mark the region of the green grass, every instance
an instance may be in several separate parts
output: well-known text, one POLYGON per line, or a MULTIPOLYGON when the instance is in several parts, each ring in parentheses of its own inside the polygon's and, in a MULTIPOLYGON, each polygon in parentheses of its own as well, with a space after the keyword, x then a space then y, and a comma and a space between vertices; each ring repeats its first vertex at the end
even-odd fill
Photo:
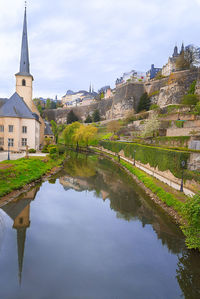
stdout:
POLYGON ((0 163, 0 197, 9 193, 14 190, 19 189, 27 184, 32 182, 38 179, 43 175, 54 167, 60 165, 63 161, 65 157, 61 156, 56 160, 50 158, 38 157, 31 158, 27 159, 24 158, 16 160, 8 161, 4 161, 0 163))

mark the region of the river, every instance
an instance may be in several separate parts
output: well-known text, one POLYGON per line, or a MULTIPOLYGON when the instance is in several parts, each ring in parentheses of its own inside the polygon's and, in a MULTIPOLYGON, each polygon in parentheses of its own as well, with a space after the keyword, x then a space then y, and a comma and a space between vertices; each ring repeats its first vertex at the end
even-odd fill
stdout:
POLYGON ((153 203, 140 187, 122 170, 105 158, 95 156, 73 155, 66 162, 63 168, 57 175, 37 186, 19 198, 7 204, 0 202, 0 299, 8 299, 69 299, 170 299, 177 298, 200 299, 200 253, 193 251, 187 250, 184 243, 184 237, 179 229, 161 209, 153 203))

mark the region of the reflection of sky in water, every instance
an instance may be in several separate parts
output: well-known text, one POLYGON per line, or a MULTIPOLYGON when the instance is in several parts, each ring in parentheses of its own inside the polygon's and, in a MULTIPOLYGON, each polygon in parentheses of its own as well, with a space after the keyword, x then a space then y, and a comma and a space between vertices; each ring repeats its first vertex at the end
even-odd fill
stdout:
MULTIPOLYGON (((18 268, 17 253, 16 230, 12 228, 13 222, 3 212, 6 231, 0 254, 0 298, 42 298, 67 298, 106 299, 147 298, 151 299, 172 298, 180 298, 181 292, 176 276, 178 257, 170 252, 167 247, 162 245, 162 239, 158 239, 154 230, 149 223, 143 227, 140 220, 126 221, 122 218, 116 217, 118 212, 110 208, 110 199, 104 201, 94 195, 94 191, 77 192, 71 189, 66 192, 57 179, 56 184, 44 183, 37 194, 35 200, 31 202, 30 216, 31 224, 26 233, 26 239, 21 288, 18 284, 18 268)), ((180 237, 178 231, 177 241, 180 237)))

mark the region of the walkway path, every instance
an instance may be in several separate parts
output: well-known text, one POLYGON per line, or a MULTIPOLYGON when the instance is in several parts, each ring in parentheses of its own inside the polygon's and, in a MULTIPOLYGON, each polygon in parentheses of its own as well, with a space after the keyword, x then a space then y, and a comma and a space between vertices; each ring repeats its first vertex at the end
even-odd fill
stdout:
MULTIPOLYGON (((10 153, 10 160, 15 160, 25 157, 26 153, 24 152, 22 153, 10 153)), ((8 159, 8 152, 6 151, 2 152, 0 152, 0 162, 8 159)), ((33 154, 29 154, 30 157, 40 156, 43 157, 44 157, 48 154, 42 153, 37 153, 33 154)))

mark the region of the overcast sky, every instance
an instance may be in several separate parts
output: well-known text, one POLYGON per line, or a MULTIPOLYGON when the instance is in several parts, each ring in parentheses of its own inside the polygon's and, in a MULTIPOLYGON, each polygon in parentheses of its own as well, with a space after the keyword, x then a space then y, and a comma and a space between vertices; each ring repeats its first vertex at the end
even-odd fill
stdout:
MULTIPOLYGON (((175 43, 180 47, 183 40, 185 45, 190 44, 200 45, 200 0, 64 0, 29 0, 27 9, 29 42, 30 62, 31 72, 34 77, 34 96, 52 97, 64 95, 69 88, 75 91, 82 89, 89 90, 90 80, 94 85, 95 91, 104 85, 114 86, 115 79, 127 71, 134 69, 141 71, 147 71, 152 63, 157 67, 162 67, 172 53, 175 43)), ((24 8, 24 0, 0 0, 0 97, 9 97, 15 90, 15 79, 14 75, 19 69, 19 64, 24 8)))

